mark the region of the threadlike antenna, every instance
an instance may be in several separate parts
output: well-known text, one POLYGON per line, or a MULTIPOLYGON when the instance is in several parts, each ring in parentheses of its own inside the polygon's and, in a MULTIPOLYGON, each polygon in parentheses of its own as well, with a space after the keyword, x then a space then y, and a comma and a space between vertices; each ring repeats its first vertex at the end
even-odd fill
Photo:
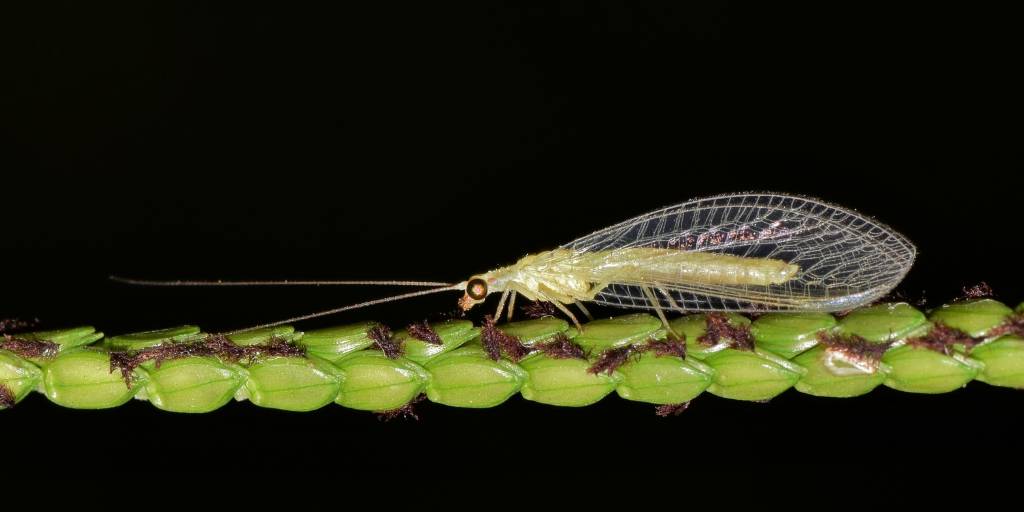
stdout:
POLYGON ((139 286, 182 287, 233 287, 256 286, 398 286, 402 287, 429 286, 439 287, 452 286, 452 283, 428 281, 409 281, 399 280, 395 281, 379 280, 279 280, 275 281, 257 280, 157 280, 139 279, 111 275, 109 279, 115 282, 139 286))

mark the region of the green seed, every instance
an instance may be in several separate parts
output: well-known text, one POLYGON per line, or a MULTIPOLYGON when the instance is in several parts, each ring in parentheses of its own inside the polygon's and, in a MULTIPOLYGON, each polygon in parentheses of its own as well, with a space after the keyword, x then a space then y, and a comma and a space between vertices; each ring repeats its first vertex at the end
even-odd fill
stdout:
POLYGON ((891 304, 882 304, 857 310, 844 317, 839 321, 838 330, 841 335, 856 335, 873 342, 883 342, 895 339, 902 339, 927 330, 927 319, 922 312, 905 303, 895 303, 891 304))
POLYGON ((199 413, 212 411, 221 407, 233 398, 236 392, 246 381, 245 369, 232 365, 230 366, 213 357, 189 357, 163 362, 160 367, 147 370, 149 378, 145 388, 147 398, 156 407, 170 412, 199 413))
POLYGON ((818 346, 793 358, 793 362, 806 369, 806 372, 796 384, 795 388, 801 392, 810 395, 828 397, 853 397, 865 394, 882 384, 885 379, 885 375, 882 371, 854 373, 847 375, 836 375, 825 365, 826 347, 818 346))
POLYGON ((992 329, 1002 324, 1014 312, 1009 307, 997 301, 990 299, 979 299, 944 305, 932 311, 929 319, 934 322, 941 322, 948 326, 962 331, 975 338, 983 337, 992 329))
POLYGON ((302 335, 296 336, 294 327, 289 325, 283 325, 240 332, 229 335, 226 337, 238 346, 248 346, 266 343, 274 338, 290 341, 302 335))
POLYGON ((529 347, 539 342, 548 340, 558 334, 567 334, 570 329, 568 323, 562 319, 551 317, 541 317, 543 318, 514 322, 497 326, 500 330, 519 339, 522 344, 529 347))
POLYGON ((1024 339, 1016 336, 1007 336, 979 346, 971 351, 970 358, 984 363, 984 367, 979 373, 976 379, 991 385, 1016 388, 1024 388, 1024 339))
POLYGON ((104 345, 113 350, 119 350, 136 351, 148 347, 158 345, 167 341, 177 341, 186 340, 194 337, 200 333, 199 327, 191 325, 186 325, 177 327, 122 335, 106 338, 104 345))
POLYGON ((611 375, 589 373, 590 362, 579 359, 554 359, 538 353, 528 357, 519 363, 530 375, 521 390, 522 396, 528 400, 552 405, 578 407, 593 404, 612 392, 621 378, 620 374, 616 372, 611 375))
POLYGON ((67 350, 76 347, 88 345, 104 337, 103 332, 96 332, 95 328, 91 326, 80 326, 78 327, 58 330, 42 331, 32 332, 18 335, 19 337, 31 340, 42 341, 49 341, 59 345, 61 351, 67 350))
POLYGON ((1018 313, 1024 313, 1024 301, 1017 306, 1017 307, 1015 311, 1018 313))
POLYGON ((26 395, 37 387, 42 377, 42 372, 37 366, 5 350, 0 350, 0 384, 12 393, 15 403, 23 399, 26 395))
POLYGON ((366 350, 351 354, 335 364, 344 372, 344 379, 336 403, 345 407, 361 410, 382 411, 396 409, 405 405, 418 396, 423 390, 430 376, 423 367, 404 358, 390 359, 380 352, 373 350, 366 350))
POLYGON ((397 332, 394 336, 395 341, 403 346, 404 356, 408 359, 421 364, 434 357, 459 347, 478 335, 479 329, 474 327, 471 321, 463 320, 452 320, 431 325, 432 329, 438 334, 442 341, 440 345, 431 343, 411 337, 406 329, 397 332))
POLYGON ((890 367, 884 384, 891 388, 905 392, 935 394, 948 392, 961 388, 976 376, 978 368, 954 358, 926 348, 907 345, 888 351, 881 360, 890 367))
POLYGON ((314 357, 270 357, 259 361, 248 368, 249 377, 237 398, 247 398, 255 404, 262 407, 292 411, 308 411, 320 408, 332 402, 338 395, 343 376, 341 372, 327 361, 314 357))
POLYGON ((526 372, 518 366, 505 360, 494 361, 489 358, 484 350, 478 347, 463 347, 436 357, 426 364, 426 369, 432 376, 426 388, 427 398, 434 402, 456 407, 486 408, 499 405, 519 391, 527 377, 526 372))
POLYGON ((714 371, 698 361, 688 362, 678 357, 670 356, 659 357, 652 353, 644 353, 639 360, 629 362, 618 369, 621 380, 616 389, 617 394, 624 399, 656 404, 676 404, 690 401, 704 391, 711 383, 714 371))
POLYGON ((780 357, 767 353, 744 351, 733 349, 726 349, 706 356, 704 362, 715 369, 714 381, 707 390, 711 393, 724 398, 751 401, 760 401, 769 400, 793 386, 800 378, 804 370, 797 365, 780 357))
MULTIPOLYGON (((703 360, 708 355, 728 348, 727 343, 719 343, 713 346, 709 346, 699 341, 700 337, 705 335, 707 328, 707 318, 704 314, 686 315, 668 323, 677 334, 685 336, 687 347, 687 355, 703 360)), ((733 313, 724 313, 729 323, 735 327, 747 327, 751 325, 751 320, 741 315, 733 313)))
POLYGON ((78 409, 101 409, 119 406, 131 399, 145 383, 147 379, 146 371, 140 368, 135 369, 131 389, 126 385, 120 372, 115 370, 111 373, 109 353, 89 348, 78 348, 60 354, 44 367, 44 387, 47 397, 53 402, 66 407, 78 409))
POLYGON ((751 331, 755 338, 758 348, 765 349, 789 359, 812 348, 818 344, 817 336, 820 332, 834 328, 837 323, 833 316, 825 313, 768 313, 757 318, 751 325, 751 331))
POLYGON ((660 320, 648 314, 630 314, 589 322, 584 328, 583 333, 574 337, 573 341, 579 345, 586 351, 594 353, 599 353, 609 349, 623 347, 652 338, 660 339, 666 337, 660 320))
POLYGON ((346 355, 370 347, 374 342, 368 335, 369 331, 379 324, 375 322, 365 322, 308 331, 299 338, 298 343, 306 348, 307 354, 323 358, 334 363, 346 355))

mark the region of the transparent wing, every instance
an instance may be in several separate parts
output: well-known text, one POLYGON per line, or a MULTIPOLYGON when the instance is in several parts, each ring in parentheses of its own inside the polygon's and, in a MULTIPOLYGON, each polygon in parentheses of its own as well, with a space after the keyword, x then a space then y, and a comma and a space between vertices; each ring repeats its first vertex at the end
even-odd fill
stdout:
POLYGON ((854 308, 882 297, 901 281, 912 265, 917 250, 909 241, 888 227, 858 213, 814 199, 773 193, 745 193, 704 198, 665 208, 621 223, 583 237, 563 246, 576 252, 603 251, 634 247, 674 248, 684 251, 703 251, 747 257, 779 259, 799 266, 800 270, 793 279, 778 285, 722 285, 630 282, 612 283, 596 296, 595 302, 614 306, 651 309, 651 305, 640 286, 652 286, 663 308, 679 308, 689 311, 833 311, 854 308))

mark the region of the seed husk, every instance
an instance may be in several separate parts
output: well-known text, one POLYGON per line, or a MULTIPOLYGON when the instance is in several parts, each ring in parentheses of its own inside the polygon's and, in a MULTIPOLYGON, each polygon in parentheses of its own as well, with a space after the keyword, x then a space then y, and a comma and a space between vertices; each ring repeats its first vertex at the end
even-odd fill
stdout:
POLYGON ((685 338, 687 345, 687 354, 698 359, 703 359, 709 355, 729 348, 737 343, 743 344, 747 343, 746 335, 742 335, 740 340, 734 340, 727 336, 731 333, 750 333, 749 329, 751 322, 747 317, 733 313, 714 313, 710 314, 702 314, 688 315, 669 322, 674 331, 685 338), (708 337, 709 318, 714 318, 711 324, 721 327, 724 319, 730 327, 724 332, 720 330, 715 331, 714 340, 708 337))
POLYGON ((7 394, 6 404, 0 405, 0 409, 12 407, 37 387, 42 378, 42 371, 34 364, 6 350, 0 350, 0 385, 7 394))
POLYGON ((191 324, 177 327, 120 335, 104 339, 104 345, 112 350, 131 351, 137 351, 170 341, 184 341, 194 339, 200 336, 200 328, 191 324))
POLYGON ((1024 388, 1024 338, 1016 336, 1006 336, 971 350, 970 358, 979 361, 985 366, 977 375, 977 380, 996 386, 1016 388, 1020 389, 1024 388))
POLYGON ((884 383, 887 387, 906 392, 932 394, 949 392, 964 386, 978 374, 978 368, 955 358, 927 348, 908 345, 889 350, 883 358, 883 363, 890 367, 884 383))
POLYGON ((1000 302, 990 299, 976 299, 957 302, 941 306, 930 312, 930 320, 936 323, 940 323, 963 332, 971 337, 980 338, 987 336, 989 332, 1002 324, 1009 316, 1013 314, 1013 310, 1000 302))
POLYGON ((789 359, 814 347, 818 344, 818 333, 833 329, 838 323, 833 316, 825 313, 768 313, 755 318, 750 327, 758 348, 764 349, 789 359))
POLYGON ((149 378, 144 388, 148 400, 157 408, 171 412, 194 413, 203 413, 218 409, 231 400, 242 385, 246 383, 248 375, 244 369, 236 365, 229 365, 214 357, 204 356, 171 360, 147 371, 149 378))
POLYGON ((431 376, 426 388, 426 395, 433 402, 456 407, 481 408, 493 407, 502 403, 519 391, 527 377, 526 372, 518 366, 504 359, 496 361, 490 358, 483 348, 474 346, 460 348, 433 358, 424 366, 431 376))
POLYGON ((525 399, 541 403, 560 406, 579 407, 596 403, 614 390, 621 377, 616 371, 610 375, 602 373, 595 374, 588 371, 591 366, 590 362, 585 360, 565 358, 558 359, 549 357, 541 353, 534 353, 519 363, 528 372, 528 378, 520 392, 525 399))
POLYGON ((247 398, 253 403, 261 407, 293 411, 311 411, 329 404, 338 397, 343 377, 343 373, 327 361, 311 356, 305 357, 270 357, 261 360, 247 369, 248 379, 245 383, 244 392, 239 398, 247 398))
POLYGON ((677 356, 658 356, 654 351, 648 351, 617 369, 622 378, 616 388, 617 394, 624 399, 661 405, 678 404, 692 400, 705 390, 711 383, 714 371, 709 371, 707 366, 699 362, 690 363, 677 356))
POLYGON ((97 332, 93 326, 80 326, 63 329, 31 332, 18 334, 14 337, 30 340, 49 343, 53 343, 58 345, 58 351, 61 351, 91 344, 103 338, 104 334, 101 332, 97 332))
POLYGON ((856 310, 845 316, 839 322, 836 330, 837 334, 847 336, 851 335, 858 336, 872 342, 883 342, 902 339, 927 329, 927 319, 923 313, 906 303, 892 303, 890 304, 880 304, 856 310))
POLYGON ((479 335, 480 329, 473 326, 473 322, 466 320, 450 320, 430 325, 431 330, 436 337, 437 342, 418 339, 407 329, 396 332, 393 339, 403 347, 404 357, 415 362, 422 364, 434 357, 457 348, 479 335))
POLYGON ((402 407, 421 393, 430 377, 429 373, 421 366, 402 357, 392 359, 377 351, 367 350, 351 354, 338 361, 335 365, 343 372, 344 377, 336 403, 348 408, 371 411, 386 411, 402 407))
POLYGON ((707 391, 724 398, 749 401, 767 401, 796 384, 804 371, 802 367, 770 353, 739 350, 730 348, 709 355, 702 361, 715 369, 714 379, 707 391))
POLYGON ((619 348, 645 341, 652 338, 665 338, 665 332, 659 319, 651 315, 641 313, 617 316, 611 318, 596 320, 586 324, 582 334, 571 336, 574 342, 588 352, 597 354, 612 349, 619 348))
POLYGON ((233 343, 240 346, 252 346, 266 343, 271 339, 275 339, 290 342, 302 337, 302 333, 297 333, 292 325, 283 325, 279 326, 250 330, 235 333, 225 336, 233 343))
POLYGON ((806 394, 825 397, 851 397, 863 395, 868 393, 883 383, 885 379, 885 373, 881 371, 867 372, 862 371, 845 373, 841 375, 835 374, 825 362, 827 347, 819 346, 800 354, 793 358, 793 362, 806 369, 806 372, 795 385, 796 390, 806 394))
POLYGON ((69 350, 61 353, 43 368, 43 381, 46 395, 52 402, 65 407, 77 409, 100 409, 116 407, 123 404, 134 397, 147 380, 147 372, 141 368, 135 368, 132 372, 131 384, 127 386, 120 371, 112 371, 110 354, 100 350, 86 347, 69 350))
POLYGON ((531 347, 540 342, 549 340, 559 334, 565 334, 570 330, 568 322, 559 318, 547 316, 545 317, 529 320, 513 322, 502 325, 498 325, 498 328, 507 334, 516 337, 524 346, 531 347))
POLYGON ((335 362, 348 354, 368 348, 374 344, 374 340, 369 337, 370 330, 378 325, 376 322, 364 322, 314 330, 306 332, 296 341, 306 348, 308 354, 330 361, 335 362))

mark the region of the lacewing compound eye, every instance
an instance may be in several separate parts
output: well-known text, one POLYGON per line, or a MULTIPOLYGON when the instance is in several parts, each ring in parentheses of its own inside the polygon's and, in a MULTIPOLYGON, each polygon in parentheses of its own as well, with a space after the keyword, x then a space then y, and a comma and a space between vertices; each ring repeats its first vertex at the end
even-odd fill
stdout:
POLYGON ((486 281, 480 278, 473 278, 467 283, 466 294, 471 298, 475 300, 483 300, 487 295, 488 289, 486 281))

